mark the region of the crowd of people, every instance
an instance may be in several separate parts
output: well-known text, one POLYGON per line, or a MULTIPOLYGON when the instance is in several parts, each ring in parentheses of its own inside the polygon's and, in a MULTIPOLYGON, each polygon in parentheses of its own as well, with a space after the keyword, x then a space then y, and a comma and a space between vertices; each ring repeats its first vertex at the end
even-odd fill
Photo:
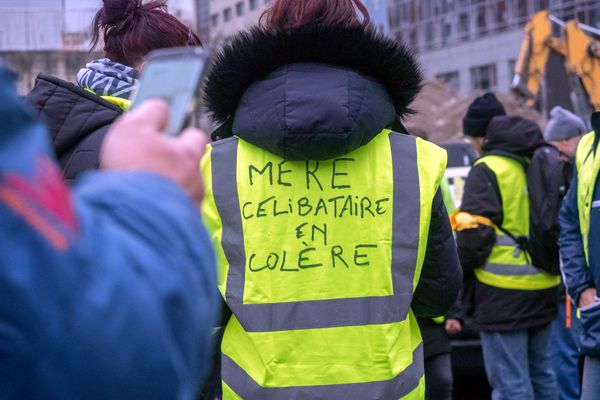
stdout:
POLYGON ((216 51, 201 94, 218 128, 210 136, 190 127, 175 138, 160 134, 168 124, 169 106, 158 98, 127 111, 147 53, 159 48, 202 45, 196 35, 167 11, 165 0, 105 0, 93 21, 92 43, 103 42, 105 58, 91 61, 79 71, 75 84, 41 73, 25 100, 16 96, 13 74, 0 64, 0 389, 2 398, 289 399, 452 399, 451 335, 460 332, 465 321, 472 321, 480 332, 484 363, 494 400, 600 399, 600 301, 595 290, 600 281, 600 154, 600 112, 591 115, 591 134, 581 119, 561 106, 553 109, 544 132, 532 121, 508 114, 492 92, 475 98, 464 118, 464 133, 478 155, 468 175, 460 208, 455 209, 445 175, 447 156, 441 148, 408 132, 401 123, 422 84, 422 70, 412 50, 378 33, 370 24, 368 11, 360 0, 274 0, 256 26, 233 37, 216 51))

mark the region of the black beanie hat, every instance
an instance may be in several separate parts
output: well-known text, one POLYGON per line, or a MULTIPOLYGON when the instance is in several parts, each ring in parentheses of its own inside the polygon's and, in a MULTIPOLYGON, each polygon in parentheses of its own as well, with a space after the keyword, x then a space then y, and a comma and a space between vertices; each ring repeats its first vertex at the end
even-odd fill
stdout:
POLYGON ((487 126, 492 118, 496 116, 506 115, 506 112, 503 106, 492 92, 488 92, 477 98, 471 103, 463 120, 463 131, 464 135, 475 137, 482 137, 486 135, 487 126))

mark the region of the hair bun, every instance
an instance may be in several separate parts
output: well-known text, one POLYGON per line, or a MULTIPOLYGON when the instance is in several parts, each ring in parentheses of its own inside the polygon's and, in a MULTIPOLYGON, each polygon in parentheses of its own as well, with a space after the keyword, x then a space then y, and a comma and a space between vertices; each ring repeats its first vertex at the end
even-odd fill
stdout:
POLYGON ((106 57, 114 61, 135 68, 141 63, 146 54, 155 49, 193 45, 201 45, 199 38, 186 26, 174 16, 168 13, 167 0, 103 0, 103 6, 95 15, 92 24, 92 32, 90 44, 93 50, 102 38, 106 57))
POLYGON ((103 0, 103 23, 107 25, 112 25, 117 24, 136 14, 138 10, 142 7, 142 0, 103 0))

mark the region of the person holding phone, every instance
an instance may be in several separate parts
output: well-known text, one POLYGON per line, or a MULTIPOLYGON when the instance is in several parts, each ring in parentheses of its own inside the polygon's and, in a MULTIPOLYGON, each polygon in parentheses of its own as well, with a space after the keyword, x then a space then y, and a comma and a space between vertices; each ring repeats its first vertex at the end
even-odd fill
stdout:
POLYGON ((200 40, 189 28, 168 12, 165 0, 154 0, 145 2, 141 0, 102 0, 103 7, 97 12, 92 25, 92 49, 103 39, 105 58, 92 61, 78 72, 76 85, 45 74, 39 74, 33 89, 27 96, 27 100, 46 123, 49 129, 54 149, 67 181, 71 182, 84 171, 98 168, 100 146, 109 127, 122 112, 129 108, 131 95, 139 77, 139 72, 147 54, 157 49, 186 46, 201 46, 200 40))
POLYGON ((448 217, 439 188, 446 166, 446 152, 433 144, 406 134, 398 118, 405 116, 421 85, 420 67, 410 50, 377 32, 369 23, 369 14, 360 0, 275 0, 262 17, 262 25, 234 37, 216 57, 206 78, 205 95, 209 109, 222 125, 212 136, 223 139, 213 142, 202 162, 206 191, 202 211, 217 254, 221 293, 232 312, 220 346, 223 399, 423 399, 425 390, 423 344, 415 316, 434 318, 445 314, 454 303, 463 279, 448 217))
POLYGON ((213 253, 196 205, 203 195, 198 164, 206 143, 205 135, 194 129, 185 130, 180 137, 171 138, 161 134, 168 122, 168 107, 162 101, 150 100, 116 122, 107 135, 100 157, 104 171, 89 174, 71 189, 65 185, 49 148, 46 129, 17 97, 12 74, 0 66, 0 239, 0 397, 5 400, 30 399, 170 399, 193 400, 207 369, 206 363, 210 352, 212 328, 218 314, 218 297, 213 253))

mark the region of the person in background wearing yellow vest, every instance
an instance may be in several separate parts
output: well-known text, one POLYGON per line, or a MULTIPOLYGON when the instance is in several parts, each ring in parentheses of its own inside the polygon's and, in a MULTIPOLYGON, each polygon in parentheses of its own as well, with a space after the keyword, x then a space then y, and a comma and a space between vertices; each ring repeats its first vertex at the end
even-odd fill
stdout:
MULTIPOLYGON (((547 194, 549 207, 555 216, 552 236, 556 259, 558 259, 558 237, 559 233, 558 212, 569 187, 573 174, 575 157, 578 144, 586 130, 584 121, 576 115, 561 107, 557 106, 552 109, 550 114, 551 118, 544 132, 544 138, 553 147, 547 147, 549 172, 553 175, 554 188, 547 194)), ((579 365, 580 361, 579 338, 581 330, 580 322, 576 315, 576 307, 567 296, 565 288, 561 286, 558 317, 552 324, 552 330, 549 342, 549 352, 552 366, 556 375, 560 400, 579 400, 581 396, 581 385, 579 365)))
POLYGON ((223 139, 212 143, 202 164, 207 194, 201 209, 216 250, 222 294, 232 312, 221 343, 223 399, 424 399, 423 346, 415 316, 431 318, 444 315, 455 301, 462 279, 455 244, 439 187, 446 166, 446 153, 431 143, 387 128, 402 129, 397 117, 405 115, 421 83, 420 69, 411 52, 395 41, 384 37, 369 25, 368 11, 359 0, 315 1, 279 0, 272 2, 257 27, 236 36, 216 56, 205 86, 206 103, 216 119, 224 125, 214 134, 223 139))
POLYGON ((167 12, 167 0, 97 0, 103 4, 94 17, 91 34, 92 50, 99 43, 103 44, 104 58, 91 61, 78 71, 75 84, 44 74, 37 76, 34 89, 25 97, 48 127, 53 147, 67 182, 71 183, 83 172, 98 168, 100 147, 110 126, 129 106, 132 93, 145 57, 150 51, 163 48, 186 46, 202 46, 199 39, 185 24, 167 12))
POLYGON ((585 355, 582 389, 582 399, 593 400, 600 398, 600 301, 597 296, 597 289, 600 284, 600 188, 598 181, 600 166, 599 143, 600 139, 600 113, 596 112, 592 116, 592 127, 594 131, 584 136, 578 147, 576 157, 576 167, 571 186, 564 201, 559 218, 561 227, 560 240, 560 251, 563 262, 562 269, 565 284, 572 299, 580 307, 582 332, 580 339, 581 350, 585 355))
POLYGON ((491 222, 457 231, 458 250, 465 277, 474 277, 474 284, 463 298, 463 312, 471 316, 480 329, 485 368, 493 393, 493 400, 507 400, 558 399, 555 377, 549 363, 547 348, 551 322, 556 318, 559 276, 550 275, 531 265, 529 257, 505 231, 517 237, 529 235, 529 206, 525 168, 519 161, 524 157, 530 157, 534 150, 544 143, 541 131, 534 122, 515 116, 501 116, 491 119, 483 147, 483 156, 476 161, 467 178, 461 211, 485 218, 491 222))

